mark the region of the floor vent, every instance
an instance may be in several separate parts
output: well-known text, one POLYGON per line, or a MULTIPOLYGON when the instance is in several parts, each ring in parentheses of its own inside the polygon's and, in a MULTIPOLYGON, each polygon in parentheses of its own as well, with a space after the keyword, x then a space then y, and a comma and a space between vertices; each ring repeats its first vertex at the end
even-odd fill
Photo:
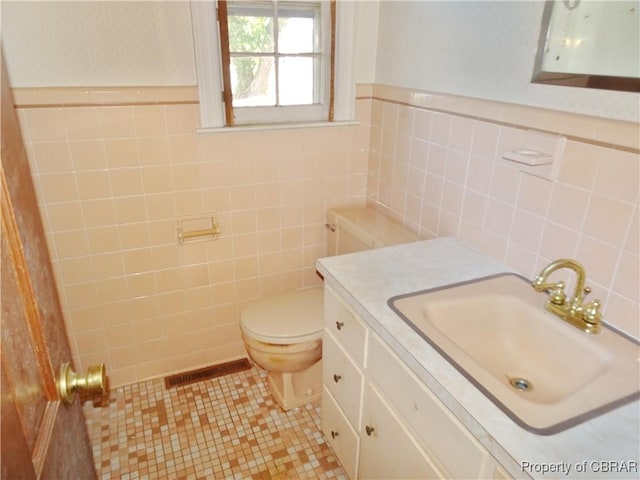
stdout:
POLYGON ((165 385, 166 389, 178 386, 190 384, 209 379, 215 378, 234 373, 250 369, 251 365, 247 358, 242 359, 202 368, 165 377, 165 385))

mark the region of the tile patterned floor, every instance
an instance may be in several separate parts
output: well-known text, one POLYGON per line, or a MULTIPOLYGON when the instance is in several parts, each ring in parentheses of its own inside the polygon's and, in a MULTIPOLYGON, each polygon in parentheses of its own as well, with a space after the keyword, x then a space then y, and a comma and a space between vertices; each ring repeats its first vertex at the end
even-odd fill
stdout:
POLYGON ((320 431, 320 408, 318 402, 287 412, 280 411, 264 384, 265 372, 254 367, 250 370, 167 390, 161 378, 114 389, 100 400, 85 402, 84 407, 98 475, 102 479, 253 479, 257 480, 280 479, 348 479, 320 431))

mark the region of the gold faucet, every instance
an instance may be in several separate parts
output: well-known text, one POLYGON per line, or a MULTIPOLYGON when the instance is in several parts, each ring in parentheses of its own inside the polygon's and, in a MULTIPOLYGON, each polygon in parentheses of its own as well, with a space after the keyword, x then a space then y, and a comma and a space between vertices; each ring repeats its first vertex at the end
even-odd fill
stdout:
POLYGON ((582 265, 573 259, 560 259, 551 263, 542 270, 531 284, 537 292, 549 292, 549 299, 545 305, 546 309, 564 320, 588 333, 596 333, 600 331, 601 323, 600 300, 594 300, 585 305, 584 298, 592 290, 585 286, 585 271, 582 265), (576 273, 576 285, 573 297, 568 298, 564 290, 565 283, 561 281, 554 283, 547 283, 547 279, 554 271, 567 267, 576 273))

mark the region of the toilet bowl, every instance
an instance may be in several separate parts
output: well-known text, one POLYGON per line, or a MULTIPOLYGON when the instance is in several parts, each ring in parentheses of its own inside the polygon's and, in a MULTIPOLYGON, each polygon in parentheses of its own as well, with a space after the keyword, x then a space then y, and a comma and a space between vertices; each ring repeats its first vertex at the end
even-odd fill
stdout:
POLYGON ((321 369, 323 314, 323 291, 321 287, 273 295, 250 303, 242 310, 240 321, 242 338, 247 352, 257 365, 268 371, 268 383, 270 391, 281 408, 285 410, 292 409, 319 398, 321 394, 321 369))
MULTIPOLYGON (((323 288, 317 287, 264 297, 246 305, 240 315, 241 334, 247 352, 256 364, 267 371, 268 387, 279 406, 285 411, 321 398, 322 373, 323 288)), ((419 240, 417 235, 403 227, 372 206, 334 208, 327 211, 328 255, 338 255, 419 240)))

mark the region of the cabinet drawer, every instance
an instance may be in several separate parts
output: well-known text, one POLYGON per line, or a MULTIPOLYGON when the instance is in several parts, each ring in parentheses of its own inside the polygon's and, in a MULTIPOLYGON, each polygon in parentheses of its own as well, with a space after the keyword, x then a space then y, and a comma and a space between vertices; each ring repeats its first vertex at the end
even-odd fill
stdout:
POLYGON ((323 387, 321 405, 322 431, 348 476, 354 480, 356 479, 356 472, 358 449, 358 437, 356 432, 351 426, 326 387, 323 387))
POLYGON ((397 357, 377 336, 372 335, 370 339, 368 371, 380 388, 393 404, 424 445, 449 473, 451 478, 478 478, 482 470, 485 459, 489 454, 471 435, 468 431, 422 383, 417 377, 405 367, 397 357))
POLYGON ((323 383, 328 389, 341 407, 352 426, 356 429, 359 429, 360 408, 364 378, 361 372, 338 344, 333 335, 325 330, 323 340, 323 383))
POLYGON ((324 290, 324 310, 325 328, 332 333, 358 364, 364 365, 366 340, 367 330, 363 323, 351 309, 343 303, 331 289, 325 285, 324 290))

